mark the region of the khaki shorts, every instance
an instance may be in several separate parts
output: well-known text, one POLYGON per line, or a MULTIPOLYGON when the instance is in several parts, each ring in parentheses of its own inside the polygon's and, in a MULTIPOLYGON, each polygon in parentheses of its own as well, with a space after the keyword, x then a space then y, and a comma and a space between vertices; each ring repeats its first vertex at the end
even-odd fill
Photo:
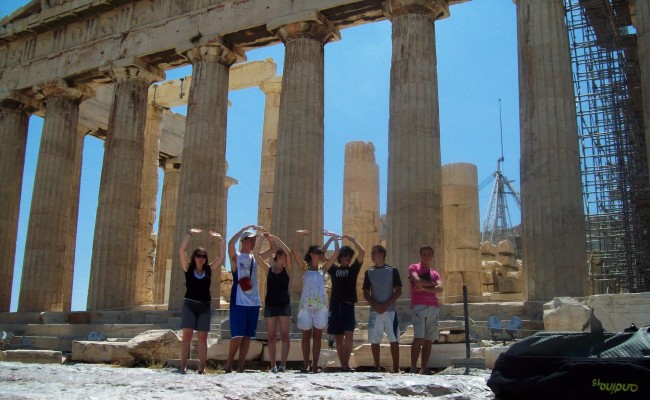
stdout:
POLYGON ((415 339, 422 339, 434 341, 439 341, 439 308, 434 306, 424 305, 414 305, 411 309, 412 319, 415 339))

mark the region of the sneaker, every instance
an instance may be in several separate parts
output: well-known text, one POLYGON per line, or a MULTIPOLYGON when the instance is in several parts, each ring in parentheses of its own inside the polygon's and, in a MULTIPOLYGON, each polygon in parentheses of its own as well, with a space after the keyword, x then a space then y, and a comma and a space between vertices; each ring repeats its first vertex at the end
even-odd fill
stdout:
POLYGON ((199 370, 198 369, 197 374, 202 375, 206 374, 205 373, 205 371, 203 370, 199 370))
POLYGON ((281 373, 285 372, 285 366, 280 366, 277 368, 277 372, 283 372, 281 373))
POLYGON ((278 368, 274 366, 274 368, 273 366, 270 372, 275 373, 279 372, 278 371, 278 368))

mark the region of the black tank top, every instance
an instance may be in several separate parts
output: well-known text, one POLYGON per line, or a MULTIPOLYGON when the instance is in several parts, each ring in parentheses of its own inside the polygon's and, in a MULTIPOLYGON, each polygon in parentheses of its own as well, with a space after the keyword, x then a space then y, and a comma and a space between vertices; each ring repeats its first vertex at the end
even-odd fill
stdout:
POLYGON ((204 269, 205 276, 201 279, 197 278, 194 274, 195 268, 190 268, 185 272, 186 288, 185 298, 203 302, 211 301, 210 287, 211 283, 211 269, 208 267, 204 269))
POLYGON ((289 285, 290 278, 285 268, 282 268, 281 273, 274 273, 272 267, 268 270, 267 283, 267 293, 265 299, 265 305, 275 307, 282 307, 290 304, 289 285))

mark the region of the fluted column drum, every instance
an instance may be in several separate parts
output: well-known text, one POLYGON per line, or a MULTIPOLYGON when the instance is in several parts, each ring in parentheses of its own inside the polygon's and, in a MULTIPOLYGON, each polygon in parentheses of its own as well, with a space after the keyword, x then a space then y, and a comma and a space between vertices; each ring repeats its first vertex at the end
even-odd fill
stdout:
POLYGON ((10 308, 19 213, 28 128, 29 115, 23 103, 10 99, 2 99, 0 103, 0 169, 0 215, 0 252, 3 256, 3 262, 0 266, 0 312, 9 312, 10 308))
POLYGON ((90 92, 62 85, 43 87, 42 92, 45 97, 46 111, 40 145, 26 240, 18 311, 70 311, 73 267, 74 257, 74 241, 70 240, 71 224, 76 224, 76 209, 79 198, 79 185, 81 162, 81 149, 83 136, 78 134, 79 106, 82 99, 89 97, 90 92))
MULTIPOLYGON (((324 44, 339 36, 337 29, 322 16, 310 21, 303 21, 284 25, 278 29, 276 34, 280 37, 285 45, 285 57, 280 104, 272 224, 274 233, 284 240, 292 240, 295 230, 306 229, 311 231, 310 243, 321 243, 323 226, 324 128, 324 44)), ((301 292, 304 270, 302 265, 292 269, 290 288, 291 300, 298 300, 301 292)))
MULTIPOLYGON (((407 278, 409 265, 419 261, 419 246, 427 244, 435 248, 434 265, 438 269, 441 261, 442 227, 441 194, 441 163, 436 50, 434 21, 449 14, 447 0, 390 0, 385 3, 385 11, 392 24, 392 56, 390 80, 390 100, 387 223, 388 227, 387 250, 387 262, 400 270, 403 281, 407 278)), ((410 292, 404 289, 402 299, 410 299, 410 292)))
POLYGON ((585 292, 587 278, 585 228, 575 104, 567 27, 565 23, 565 8, 562 0, 543 1, 531 0, 517 0, 519 68, 521 159, 522 243, 522 255, 529 300, 548 301, 557 296, 582 296, 585 292))
POLYGON ((164 79, 164 73, 151 67, 142 68, 134 67, 115 68, 112 73, 114 86, 113 101, 110 112, 101 179, 92 258, 88 302, 88 310, 129 309, 135 305, 138 268, 143 267, 138 265, 142 236, 146 232, 141 219, 142 208, 146 201, 146 159, 145 131, 147 119, 148 89, 154 81, 164 79))
MULTIPOLYGON (((237 59, 237 54, 225 45, 201 46, 186 53, 193 65, 192 80, 188 101, 188 109, 183 147, 176 220, 176 229, 174 245, 169 304, 169 309, 180 309, 185 291, 185 281, 182 269, 179 264, 177 249, 189 228, 199 228, 205 230, 202 234, 194 236, 193 240, 189 243, 188 256, 195 247, 209 245, 208 254, 211 259, 216 255, 213 241, 206 232, 211 229, 225 235, 225 199, 224 182, 226 171, 226 139, 229 69, 237 59)), ((220 290, 215 291, 215 286, 220 280, 214 275, 211 289, 213 298, 218 298, 220 290)), ((219 304, 214 302, 213 307, 218 308, 219 304)))

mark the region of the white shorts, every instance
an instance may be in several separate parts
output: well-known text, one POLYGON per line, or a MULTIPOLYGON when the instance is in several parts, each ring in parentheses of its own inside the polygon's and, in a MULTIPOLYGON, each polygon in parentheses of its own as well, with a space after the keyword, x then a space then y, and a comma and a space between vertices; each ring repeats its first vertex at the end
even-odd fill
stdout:
POLYGON ((382 338, 384 333, 386 333, 389 342, 392 343, 398 342, 398 337, 399 327, 396 318, 396 311, 387 311, 379 315, 376 311, 370 311, 368 326, 368 339, 371 344, 379 344, 382 338))
POLYGON ((324 329, 327 325, 329 313, 327 308, 321 308, 315 309, 310 308, 306 309, 300 309, 297 318, 297 327, 302 330, 309 330, 313 328, 320 329, 324 329))

